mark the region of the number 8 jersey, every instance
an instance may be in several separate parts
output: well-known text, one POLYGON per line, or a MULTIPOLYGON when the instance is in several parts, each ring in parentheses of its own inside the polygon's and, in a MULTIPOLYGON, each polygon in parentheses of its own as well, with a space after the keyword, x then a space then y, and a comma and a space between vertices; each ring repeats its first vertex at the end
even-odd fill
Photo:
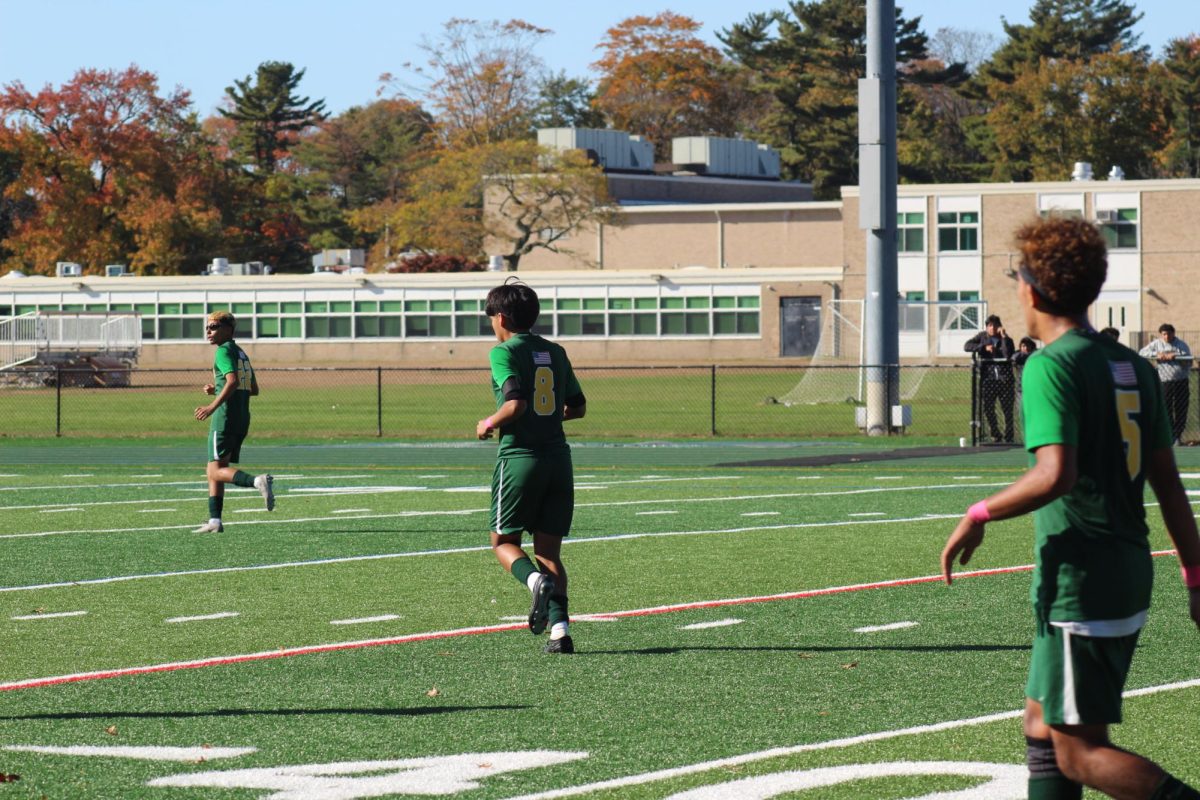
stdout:
POLYGON ((569 450, 563 430, 563 410, 566 405, 576 406, 583 403, 583 395, 564 348, 537 335, 525 332, 516 334, 492 349, 490 355, 492 385, 498 407, 508 400, 520 399, 528 403, 525 413, 515 421, 500 429, 499 457, 547 454, 569 450))

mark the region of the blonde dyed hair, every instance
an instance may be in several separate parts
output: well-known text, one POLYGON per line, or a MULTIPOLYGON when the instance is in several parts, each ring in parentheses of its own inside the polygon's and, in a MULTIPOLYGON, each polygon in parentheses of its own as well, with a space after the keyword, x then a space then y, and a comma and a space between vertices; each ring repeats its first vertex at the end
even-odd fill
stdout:
POLYGON ((232 330, 236 330, 236 320, 233 314, 226 310, 220 310, 209 313, 207 321, 216 323, 219 325, 227 325, 232 330))

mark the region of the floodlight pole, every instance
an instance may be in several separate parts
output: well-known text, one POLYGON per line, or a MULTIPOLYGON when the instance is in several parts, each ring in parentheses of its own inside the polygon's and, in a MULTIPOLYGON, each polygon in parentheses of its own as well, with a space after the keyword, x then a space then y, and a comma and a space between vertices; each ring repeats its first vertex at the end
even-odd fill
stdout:
POLYGON ((867 386, 867 434, 873 436, 886 435, 891 429, 890 406, 898 400, 899 371, 897 247, 896 241, 897 205, 895 0, 867 0, 866 39, 866 76, 859 81, 859 163, 860 185, 859 227, 866 230, 866 287, 864 325, 866 338, 867 386))

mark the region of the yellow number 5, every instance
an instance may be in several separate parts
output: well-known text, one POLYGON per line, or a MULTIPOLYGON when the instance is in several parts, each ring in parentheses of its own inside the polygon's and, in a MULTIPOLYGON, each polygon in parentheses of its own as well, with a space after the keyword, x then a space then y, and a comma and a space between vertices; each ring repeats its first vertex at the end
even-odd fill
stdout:
POLYGON ((542 416, 554 415, 556 408, 554 389, 554 375, 551 368, 543 366, 536 369, 534 378, 533 407, 535 414, 542 416))
POLYGON ((1118 419, 1126 452, 1127 470, 1131 479, 1135 479, 1141 471, 1141 428, 1133 418, 1140 412, 1140 393, 1136 391, 1128 391, 1116 390, 1116 402, 1118 413, 1118 419))

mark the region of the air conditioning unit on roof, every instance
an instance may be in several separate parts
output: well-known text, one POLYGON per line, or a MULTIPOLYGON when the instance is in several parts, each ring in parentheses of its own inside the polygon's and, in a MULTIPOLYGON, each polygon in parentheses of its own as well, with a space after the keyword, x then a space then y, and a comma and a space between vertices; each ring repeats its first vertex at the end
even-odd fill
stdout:
POLYGON ((82 276, 82 266, 74 262, 63 262, 59 261, 56 266, 56 273, 57 277, 78 277, 82 276))
POLYGON ((110 264, 106 266, 105 271, 106 277, 119 277, 128 275, 129 273, 125 264, 110 264))

